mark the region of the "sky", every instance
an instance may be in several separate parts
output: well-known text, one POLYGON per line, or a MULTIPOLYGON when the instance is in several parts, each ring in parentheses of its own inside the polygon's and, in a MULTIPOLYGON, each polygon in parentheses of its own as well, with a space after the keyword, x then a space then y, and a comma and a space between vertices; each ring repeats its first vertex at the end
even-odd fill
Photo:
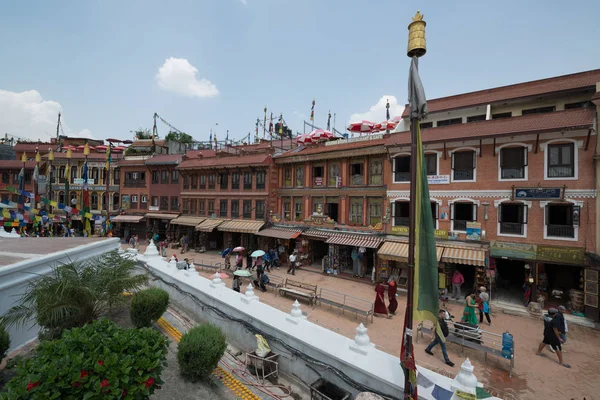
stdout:
MULTIPOLYGON (((207 140, 212 129, 221 141, 229 130, 229 139, 239 139, 254 131, 257 117, 262 121, 265 109, 283 118, 294 132, 304 132, 303 120, 309 120, 311 104, 315 99, 315 126, 326 128, 328 111, 335 116, 335 128, 341 131, 351 121, 366 119, 378 122, 385 119, 385 102, 390 101, 392 116, 400 115, 406 101, 409 60, 406 55, 408 24, 419 9, 427 23, 427 53, 420 61, 420 72, 428 99, 543 78, 600 68, 600 54, 598 50, 600 2, 595 0, 496 1, 330 0, 110 0, 6 1, 0 3, 0 135, 7 133, 24 139, 47 140, 56 135, 57 112, 63 113, 63 133, 71 136, 130 139, 137 128, 151 128, 155 112, 175 127, 192 135, 197 140, 207 140)), ((170 128, 158 121, 158 134, 164 136, 170 128)))

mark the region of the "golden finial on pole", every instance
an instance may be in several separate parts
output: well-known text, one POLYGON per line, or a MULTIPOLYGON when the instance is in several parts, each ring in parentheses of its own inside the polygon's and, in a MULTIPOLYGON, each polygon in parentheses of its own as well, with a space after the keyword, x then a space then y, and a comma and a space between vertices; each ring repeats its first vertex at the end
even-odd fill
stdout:
POLYGON ((35 160, 37 163, 41 162, 41 156, 39 152, 37 150, 36 153, 35 160))
POLYGON ((90 149, 88 143, 86 142, 84 146, 84 155, 87 156, 90 154, 90 149))
POLYGON ((70 146, 67 150, 66 154, 66 158, 69 159, 73 158, 72 157, 72 152, 70 146))
POLYGON ((426 46, 425 29, 426 23, 423 19, 423 15, 418 10, 416 14, 412 19, 412 22, 408 25, 409 35, 407 54, 408 57, 422 57, 426 52, 426 46))
POLYGON ((54 161, 54 156, 53 149, 51 148, 49 148, 48 159, 50 161, 54 161))
POLYGON ((21 162, 26 163, 27 161, 27 156, 25 152, 24 151, 21 158, 21 162))

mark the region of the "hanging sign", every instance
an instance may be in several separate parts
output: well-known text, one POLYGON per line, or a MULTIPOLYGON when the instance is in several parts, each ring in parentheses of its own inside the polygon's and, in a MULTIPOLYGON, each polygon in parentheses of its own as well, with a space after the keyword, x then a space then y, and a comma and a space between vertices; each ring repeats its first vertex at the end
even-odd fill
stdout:
POLYGON ((537 245, 537 261, 546 261, 552 263, 584 264, 585 254, 585 249, 577 247, 563 247, 551 246, 537 245))
POLYGON ((428 184, 449 184, 450 182, 450 175, 429 175, 427 176, 428 184))
POLYGON ((466 227, 466 239, 469 240, 473 240, 480 241, 481 239, 481 223, 477 222, 467 222, 466 227))
MULTIPOLYGON (((409 234, 409 228, 405 226, 393 226, 391 229, 392 233, 401 236, 408 236, 409 234)), ((435 231, 434 229, 434 234, 435 238, 442 239, 448 239, 448 231, 446 230, 442 230, 436 229, 435 231)))
POLYGON ((561 199, 563 188, 545 188, 540 187, 536 188, 514 188, 514 199, 534 199, 538 200, 549 199, 561 199))

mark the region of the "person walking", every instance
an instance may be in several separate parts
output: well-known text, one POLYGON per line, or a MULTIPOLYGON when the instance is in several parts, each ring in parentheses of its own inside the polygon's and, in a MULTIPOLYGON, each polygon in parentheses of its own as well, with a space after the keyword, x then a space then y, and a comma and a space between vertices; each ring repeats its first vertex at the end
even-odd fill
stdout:
POLYGON ((479 298, 480 300, 478 304, 479 314, 479 320, 480 324, 483 323, 483 317, 485 313, 488 325, 491 325, 491 319, 489 313, 489 295, 486 288, 482 286, 480 289, 479 298))
POLYGON ((463 313, 462 321, 468 323, 472 325, 477 326, 478 321, 477 320, 477 316, 475 310, 477 308, 476 299, 475 301, 476 294, 475 290, 471 290, 471 291, 466 297, 466 302, 465 307, 463 313))
POLYGON ((377 314, 386 315, 388 319, 392 317, 389 312, 385 304, 384 296, 385 292, 385 288, 383 284, 380 283, 376 285, 375 290, 376 294, 376 298, 374 306, 374 314, 377 314))
POLYGON ((445 363, 451 367, 454 367, 455 363, 451 362, 448 356, 446 346, 445 339, 449 334, 449 330, 447 324, 445 320, 446 312, 445 310, 441 309, 438 314, 438 323, 440 326, 442 333, 444 337, 442 339, 439 335, 437 329, 434 328, 434 332, 435 332, 433 341, 429 344, 425 350, 426 353, 433 356, 434 355, 431 350, 437 345, 440 345, 444 359, 445 363))
POLYGON ((351 252, 351 257, 353 265, 353 277, 359 277, 359 266, 358 253, 358 249, 355 247, 354 247, 351 252))
POLYGON ((239 276, 234 276, 232 284, 232 289, 237 292, 240 293, 240 290, 241 284, 239 276))
POLYGON ((254 285, 255 287, 259 287, 262 292, 266 292, 267 290, 266 286, 270 281, 270 280, 265 272, 264 272, 260 275, 260 279, 254 280, 254 285))
POLYGON ((272 266, 277 269, 279 269, 279 257, 277 249, 274 247, 273 247, 270 252, 271 256, 272 266))
POLYGON ((557 318, 558 311, 554 308, 549 308, 548 314, 544 315, 544 325, 543 340, 540 344, 536 353, 536 355, 541 356, 542 351, 547 344, 557 355, 559 364, 566 368, 571 368, 571 366, 563 361, 561 344, 565 341, 560 337, 560 333, 559 329, 561 322, 560 318, 557 318))
MULTIPOLYGON (((564 312, 566 312, 566 307, 562 306, 558 306, 558 310, 556 315, 558 328, 560 335, 561 340, 562 338, 562 343, 561 347, 563 347, 566 343, 567 339, 566 338, 566 333, 568 330, 566 319, 564 317, 564 312)), ((556 351, 550 347, 550 351, 554 353, 556 351)), ((565 350, 563 349, 562 352, 565 353, 565 350)))
POLYGON ((452 277, 452 297, 457 300, 459 300, 461 296, 461 287, 464 282, 464 277, 459 271, 455 269, 455 270, 452 277))
POLYGON ((251 255, 252 251, 252 249, 248 249, 246 255, 246 269, 251 270, 253 270, 252 259, 251 255))
POLYGON ((183 238, 183 251, 181 252, 186 253, 188 251, 190 242, 189 236, 186 234, 183 238))
POLYGON ((295 275, 296 264, 297 256, 297 250, 293 250, 295 251, 289 256, 289 267, 287 271, 287 274, 290 274, 295 275))
POLYGON ((397 282, 395 277, 393 277, 390 281, 388 287, 388 297, 389 303, 388 310, 390 314, 395 315, 398 307, 398 302, 396 298, 397 288, 397 282))
POLYGON ((231 252, 228 252, 225 257, 225 265, 226 269, 230 269, 231 267, 231 252))

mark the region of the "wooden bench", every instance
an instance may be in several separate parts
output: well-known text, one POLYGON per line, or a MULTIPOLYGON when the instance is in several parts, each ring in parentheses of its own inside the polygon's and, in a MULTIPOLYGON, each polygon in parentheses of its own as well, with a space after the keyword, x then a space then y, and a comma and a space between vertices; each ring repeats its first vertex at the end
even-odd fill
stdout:
POLYGON ((293 297, 300 298, 308 300, 310 305, 314 305, 312 304, 317 296, 317 287, 318 286, 289 279, 286 279, 283 286, 279 288, 280 295, 288 294, 293 297))
POLYGON ((276 275, 272 275, 268 274, 269 280, 269 284, 268 282, 267 286, 273 288, 276 295, 279 294, 279 289, 285 286, 286 279, 284 278, 276 275))
POLYGON ((368 324, 369 316, 371 317, 371 322, 373 322, 373 316, 374 306, 372 302, 364 299, 348 295, 338 292, 323 288, 321 288, 317 300, 319 304, 323 303, 340 308, 343 314, 345 311, 354 312, 358 317, 358 314, 366 316, 366 324, 368 324))
MULTIPOLYGON (((464 348, 467 347, 484 353, 484 361, 487 361, 487 355, 489 354, 497 356, 503 359, 507 359, 502 354, 502 335, 497 334, 479 329, 471 333, 465 330, 461 327, 462 331, 457 333, 453 322, 447 321, 448 324, 449 334, 446 338, 446 342, 455 343, 461 346, 461 353, 464 353, 464 348)), ((427 328, 423 326, 423 321, 417 326, 417 343, 419 336, 419 332, 422 339, 424 333, 433 336, 432 328, 427 328)), ((514 367, 514 341, 513 343, 513 353, 509 361, 509 377, 512 377, 512 371, 514 367)))

